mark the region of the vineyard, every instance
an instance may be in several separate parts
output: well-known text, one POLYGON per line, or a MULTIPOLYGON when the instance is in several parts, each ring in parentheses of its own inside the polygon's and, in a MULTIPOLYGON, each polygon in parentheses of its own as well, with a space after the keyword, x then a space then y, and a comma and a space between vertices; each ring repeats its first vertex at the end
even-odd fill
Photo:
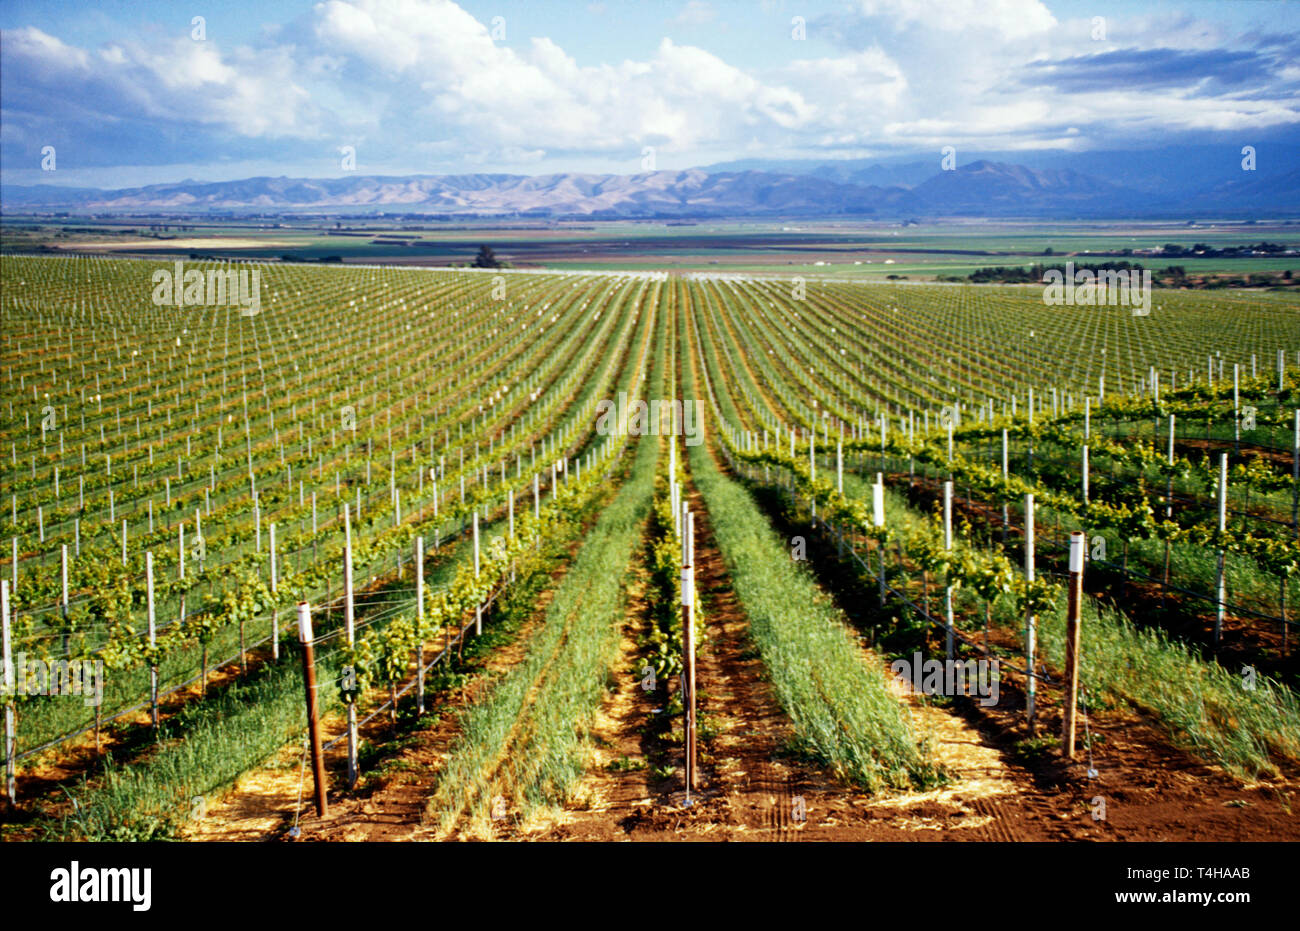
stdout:
POLYGON ((1300 308, 1283 293, 1157 291, 1149 317, 1122 307, 1046 307, 1040 289, 647 273, 552 273, 260 264, 260 310, 222 303, 155 304, 155 262, 98 258, 1 258, 3 549, 5 835, 7 839, 544 838, 825 836, 830 839, 911 839, 916 831, 965 830, 984 840, 1178 836, 1173 813, 1121 816, 1164 791, 1174 809, 1202 803, 1221 838, 1296 838, 1289 803, 1300 775, 1300 308), (916 657, 996 666, 993 701, 919 688, 895 667, 916 657), (1075 714, 1065 668, 1076 651, 1081 753, 1073 759, 1059 747, 1063 716, 1075 714), (1072 609, 1070 539, 1081 532, 1087 557, 1072 609), (630 418, 604 416, 621 399, 666 401, 630 418), (1111 821, 1089 815, 1095 797, 1113 797, 1111 821))

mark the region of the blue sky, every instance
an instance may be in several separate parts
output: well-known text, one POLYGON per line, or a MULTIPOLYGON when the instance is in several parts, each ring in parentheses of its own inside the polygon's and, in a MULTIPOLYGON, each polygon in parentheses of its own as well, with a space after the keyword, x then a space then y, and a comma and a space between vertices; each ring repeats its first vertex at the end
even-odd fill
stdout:
POLYGON ((1175 142, 1258 143, 1300 134, 1300 5, 1285 2, 1181 3, 1054 2, 1050 0, 906 0, 629 2, 625 0, 350 0, 195 3, 153 0, 40 3, 12 0, 0 7, 0 181, 117 187, 186 179, 225 180, 255 175, 340 176, 343 146, 354 148, 358 174, 672 170, 737 158, 853 158, 963 150, 1123 149, 1175 142), (41 171, 44 146, 55 146, 56 171, 41 171), (195 38, 194 16, 203 16, 202 36, 195 38), (792 37, 800 16, 805 39, 792 37))

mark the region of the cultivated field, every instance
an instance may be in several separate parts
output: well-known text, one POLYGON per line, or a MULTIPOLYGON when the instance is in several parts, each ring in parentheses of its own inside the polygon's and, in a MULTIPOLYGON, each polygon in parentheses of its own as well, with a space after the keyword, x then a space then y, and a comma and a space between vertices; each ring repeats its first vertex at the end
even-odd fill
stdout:
POLYGON ((693 273, 542 272, 186 262, 188 269, 259 272, 260 310, 214 301, 156 303, 158 258, 0 257, 5 619, 9 674, 6 839, 673 839, 1299 839, 1300 715, 1297 628, 1300 305, 1281 291, 1155 291, 1149 317, 1119 307, 1046 306, 1042 289, 693 273), (1070 534, 1084 532, 1076 755, 1063 754, 1070 534), (327 815, 316 811, 298 621, 310 614, 327 815), (894 662, 947 658, 993 690, 931 688, 894 662), (636 416, 635 400, 664 400, 678 420, 636 416), (693 744, 695 787, 682 770, 693 744))

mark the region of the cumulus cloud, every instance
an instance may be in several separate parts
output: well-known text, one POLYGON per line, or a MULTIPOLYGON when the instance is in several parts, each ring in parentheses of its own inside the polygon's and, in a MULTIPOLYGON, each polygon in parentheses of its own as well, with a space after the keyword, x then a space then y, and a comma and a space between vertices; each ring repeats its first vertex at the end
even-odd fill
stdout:
MULTIPOLYGON (((1107 20, 1105 41, 1097 41, 1091 17, 1058 19, 1042 0, 857 0, 834 15, 809 16, 810 43, 790 42, 781 10, 772 53, 744 66, 710 47, 709 30, 693 30, 690 43, 663 36, 638 58, 579 60, 560 38, 512 34, 509 44, 452 0, 321 0, 296 20, 271 26, 249 47, 173 35, 80 48, 32 26, 4 32, 0 100, 5 112, 0 154, 28 159, 44 139, 77 139, 107 160, 172 156, 176 162, 229 157, 233 148, 265 160, 336 165, 339 145, 356 145, 359 165, 414 171, 484 165, 521 167, 596 158, 615 170, 638 171, 644 145, 684 167, 707 153, 782 152, 809 156, 874 147, 927 148, 951 142, 1006 148, 1081 142, 1103 127, 1134 132, 1250 129, 1299 123, 1295 35, 1278 29, 1235 35, 1224 26, 1178 12, 1161 11, 1107 20)), ((733 10, 694 0, 679 7, 671 26, 721 25, 733 10)))
POLYGON ((993 32, 1010 39, 1019 39, 1045 32, 1058 23, 1046 5, 1038 0, 858 0, 857 11, 864 19, 884 21, 896 30, 917 29, 935 33, 965 33, 993 32))

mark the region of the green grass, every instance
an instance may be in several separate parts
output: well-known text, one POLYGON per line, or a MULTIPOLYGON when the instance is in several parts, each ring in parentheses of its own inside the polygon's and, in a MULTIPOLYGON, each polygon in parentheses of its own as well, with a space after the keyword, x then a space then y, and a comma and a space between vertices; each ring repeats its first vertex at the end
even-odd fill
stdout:
MULTIPOLYGON (((1081 683, 1095 701, 1107 704, 1125 702, 1153 716, 1175 744, 1244 778, 1277 774, 1279 760, 1300 760, 1300 702, 1293 691, 1260 675, 1253 690, 1245 688, 1243 676, 1196 655, 1191 648, 1158 630, 1137 627, 1125 616, 1085 596, 1082 608, 1081 633, 1082 642, 1081 683)), ((904 498, 890 490, 886 504, 889 526, 904 547, 920 533, 933 533, 933 524, 905 504, 904 498)), ((1064 668, 1065 602, 1063 597, 1052 615, 1039 617, 1038 634, 1042 658, 1057 669, 1064 668)), ((993 624, 1015 630, 1023 629, 1023 619, 1014 612, 1008 599, 1002 598, 994 605, 993 624)), ((869 501, 869 486, 857 477, 845 475, 845 491, 849 497, 869 501)), ((967 609, 972 619, 965 626, 971 630, 977 622, 975 599, 959 591, 956 607, 967 609)))
POLYGON ((721 474, 704 444, 689 448, 692 477, 702 496, 737 595, 743 607, 777 699, 794 726, 798 749, 830 767, 840 778, 867 789, 928 787, 940 783, 944 776, 919 742, 909 723, 906 710, 890 690, 883 669, 863 651, 830 598, 821 591, 805 565, 792 559, 790 546, 772 530, 751 496, 738 483, 721 474))
POLYGON ((487 700, 466 709, 461 718, 462 735, 453 748, 445 770, 427 806, 427 816, 446 831, 466 813, 473 818, 487 818, 494 795, 505 797, 508 811, 527 813, 564 799, 583 772, 589 724, 604 695, 607 674, 617 647, 617 625, 624 612, 624 577, 649 506, 656 450, 654 442, 640 442, 631 477, 601 514, 547 608, 542 625, 529 642, 527 658, 498 683, 487 700))
MULTIPOLYGON (((626 608, 625 582, 629 564, 649 511, 659 447, 655 441, 642 439, 637 445, 630 476, 598 518, 547 608, 541 625, 529 640, 526 658, 502 678, 484 701, 466 708, 460 716, 461 733, 426 808, 425 818, 446 833, 465 817, 475 827, 487 823, 500 796, 510 817, 524 816, 565 801, 584 772, 589 745, 589 726, 605 695, 618 643, 618 627, 626 608)), ((664 347, 661 340, 656 354, 655 383, 662 385, 664 347)))
MULTIPOLYGON (((49 828, 53 838, 95 840, 143 840, 174 836, 190 815, 193 798, 222 790, 306 731, 301 662, 296 648, 289 648, 278 663, 268 663, 202 701, 192 701, 161 726, 157 749, 128 763, 108 756, 101 774, 84 779, 69 795, 75 801, 74 813, 63 825, 49 828)), ((335 646, 317 653, 318 707, 322 715, 341 703, 336 683, 342 659, 335 646)), ((450 557, 430 571, 428 584, 435 586, 449 582, 457 568, 473 556, 469 546, 457 546, 450 557)))
MULTIPOLYGON (((1083 606, 1081 622, 1081 681, 1091 693, 1120 697, 1154 716, 1177 744, 1245 779, 1277 774, 1279 759, 1300 760, 1300 701, 1292 691, 1260 675, 1249 690, 1243 676, 1195 656, 1188 647, 1157 630, 1136 628, 1126 617, 1087 598, 1083 606)), ((1045 658, 1063 669, 1065 648, 1065 614, 1063 604, 1053 617, 1040 618, 1039 635, 1045 658)))

